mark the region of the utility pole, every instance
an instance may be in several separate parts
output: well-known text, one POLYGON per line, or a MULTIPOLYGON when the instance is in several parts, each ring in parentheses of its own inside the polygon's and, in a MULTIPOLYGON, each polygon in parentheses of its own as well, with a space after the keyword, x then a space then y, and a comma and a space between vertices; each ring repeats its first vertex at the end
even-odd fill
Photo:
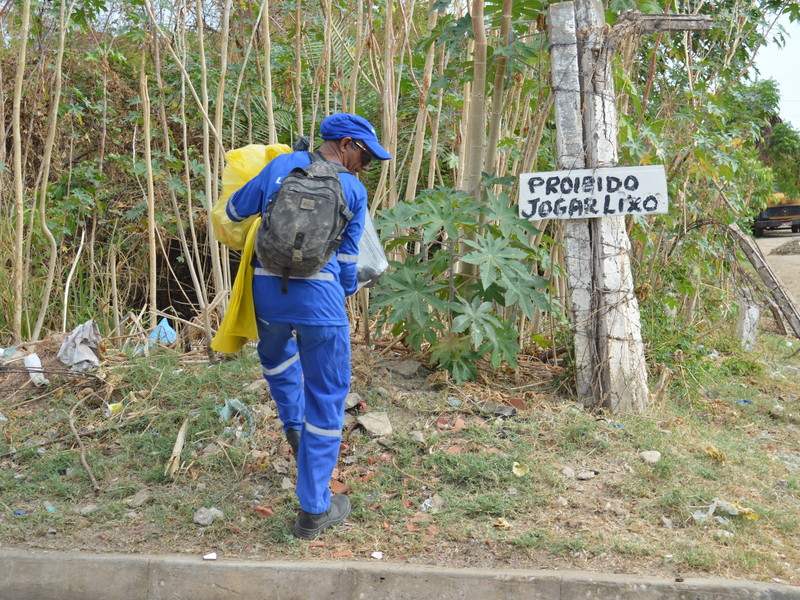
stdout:
MULTIPOLYGON (((568 219, 564 224, 565 261, 576 358, 576 384, 578 397, 587 407, 604 409, 616 413, 640 413, 649 406, 648 378, 641 332, 641 324, 630 261, 630 244, 623 217, 568 219)), ((601 0, 576 0, 549 5, 549 16, 552 74, 557 132, 558 167, 563 170, 608 168, 617 166, 618 123, 612 76, 612 61, 616 38, 662 30, 695 30, 711 28, 711 17, 692 15, 645 16, 634 12, 627 13, 608 31, 601 0)))

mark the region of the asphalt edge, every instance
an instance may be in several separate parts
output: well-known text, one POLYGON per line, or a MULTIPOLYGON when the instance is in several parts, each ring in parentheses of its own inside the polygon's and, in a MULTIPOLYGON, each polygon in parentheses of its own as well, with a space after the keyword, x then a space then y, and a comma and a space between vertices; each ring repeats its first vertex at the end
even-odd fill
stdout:
POLYGON ((716 579, 689 579, 678 581, 663 578, 570 571, 548 571, 430 567, 386 562, 326 561, 297 562, 228 560, 204 561, 201 557, 162 555, 69 553, 65 552, 0 550, 0 600, 255 600, 260 598, 285 600, 326 598, 414 600, 430 598, 472 600, 524 599, 529 600, 742 600, 800 600, 800 588, 759 582, 716 579))

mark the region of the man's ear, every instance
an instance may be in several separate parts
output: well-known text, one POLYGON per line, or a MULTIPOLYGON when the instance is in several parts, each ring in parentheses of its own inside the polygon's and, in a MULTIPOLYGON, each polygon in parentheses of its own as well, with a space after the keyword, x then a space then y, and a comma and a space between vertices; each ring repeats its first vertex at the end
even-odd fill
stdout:
POLYGON ((339 148, 343 153, 352 142, 352 138, 350 137, 344 137, 346 138, 342 138, 339 142, 339 148))

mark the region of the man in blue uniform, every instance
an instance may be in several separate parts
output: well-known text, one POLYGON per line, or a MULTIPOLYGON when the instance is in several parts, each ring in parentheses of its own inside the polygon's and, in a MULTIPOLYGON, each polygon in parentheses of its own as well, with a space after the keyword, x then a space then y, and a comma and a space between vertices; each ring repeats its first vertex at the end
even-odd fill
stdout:
MULTIPOLYGON (((320 272, 305 278, 290 278, 285 295, 281 293, 281 278, 256 264, 253 293, 259 337, 258 351, 263 371, 297 462, 298 475, 296 491, 301 508, 292 531, 298 538, 312 539, 325 529, 342 523, 350 513, 350 502, 346 495, 331 495, 328 485, 338 459, 343 424, 345 399, 349 391, 351 367, 349 324, 343 298, 354 293, 358 286, 356 264, 367 204, 366 189, 356 176, 374 159, 387 161, 392 157, 381 145, 371 124, 355 114, 338 113, 325 118, 319 126, 323 143, 317 151, 326 159, 343 165, 349 172, 339 174, 347 206, 354 215, 346 227, 338 252, 320 272)), ((226 211, 231 220, 239 221, 253 214, 261 214, 287 174, 295 167, 307 167, 311 162, 307 151, 278 155, 256 176, 230 198, 226 211)))

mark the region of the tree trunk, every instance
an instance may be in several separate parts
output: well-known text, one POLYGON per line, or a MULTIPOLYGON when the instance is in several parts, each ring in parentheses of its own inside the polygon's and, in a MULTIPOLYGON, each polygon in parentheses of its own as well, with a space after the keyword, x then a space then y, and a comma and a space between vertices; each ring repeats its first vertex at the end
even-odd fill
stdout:
MULTIPOLYGON (((641 334, 640 317, 630 262, 630 244, 623 217, 590 219, 594 277, 594 313, 596 321, 597 373, 594 383, 593 404, 616 413, 644 412, 649 403, 648 377, 641 334)), ((617 145, 618 127, 611 66, 613 47, 604 44, 605 19, 601 0, 575 0, 577 35, 584 43, 579 58, 583 94, 584 136, 588 168, 612 167, 617 164, 617 145)))
POLYGON ((19 41, 12 113, 13 159, 15 203, 15 237, 13 263, 14 306, 12 322, 12 334, 14 341, 21 341, 21 334, 24 274, 23 270, 24 260, 24 207, 25 199, 24 194, 23 171, 22 138, 20 120, 23 84, 24 85, 27 56, 27 44, 30 25, 30 0, 23 0, 19 41))
POLYGON ((56 270, 58 254, 58 248, 56 240, 46 223, 46 210, 47 188, 49 180, 53 148, 57 126, 62 84, 62 68, 67 26, 74 2, 66 9, 66 0, 61 0, 59 20, 59 44, 55 63, 51 105, 48 116, 48 129, 42 161, 42 181, 40 185, 39 213, 40 223, 43 232, 49 243, 50 252, 45 285, 39 310, 31 337, 34 341, 39 339, 49 304, 56 270))

